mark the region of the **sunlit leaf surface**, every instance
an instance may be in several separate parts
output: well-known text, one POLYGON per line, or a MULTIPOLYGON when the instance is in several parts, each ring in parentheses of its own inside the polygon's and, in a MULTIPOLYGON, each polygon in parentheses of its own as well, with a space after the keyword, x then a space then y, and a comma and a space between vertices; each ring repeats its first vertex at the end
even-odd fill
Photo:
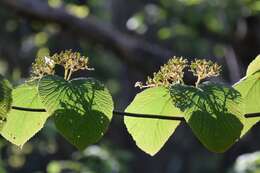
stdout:
POLYGON ((258 55, 249 65, 247 69, 247 73, 246 74, 247 76, 251 75, 256 72, 260 70, 260 55, 258 55))
MULTIPOLYGON (((244 111, 244 114, 256 113, 260 112, 260 72, 256 72, 256 73, 250 75, 242 79, 237 83, 234 86, 234 88, 240 92, 243 98, 244 102, 242 103, 241 103, 240 107, 242 107, 244 111)), ((244 124, 244 128, 242 134, 244 134, 254 125, 260 120, 260 117, 256 117, 254 118, 245 118, 244 124)))
MULTIPOLYGON (((26 142, 40 130, 43 126, 49 116, 46 112, 36 112, 24 111, 12 109, 8 114, 7 122, 6 123, 1 132, 2 136, 4 137, 11 142, 16 145, 22 147, 25 142, 26 142)), ((39 98, 36 83, 26 83, 19 86, 13 90, 13 105, 21 107, 32 108, 44 108, 43 104, 42 103, 39 98)))
MULTIPOLYGON (((124 121, 128 131, 131 135, 135 141, 137 146, 148 154, 153 155, 157 153, 163 146, 171 135, 172 135, 176 128, 180 123, 180 121, 166 120, 146 118, 125 117, 124 121)), ((136 96, 132 102, 125 111, 127 112, 143 114, 150 114, 154 115, 155 114, 159 115, 172 116, 181 116, 182 112, 177 108, 173 106, 169 92, 169 90, 163 87, 157 87, 153 88, 147 89, 136 95, 136 96)))

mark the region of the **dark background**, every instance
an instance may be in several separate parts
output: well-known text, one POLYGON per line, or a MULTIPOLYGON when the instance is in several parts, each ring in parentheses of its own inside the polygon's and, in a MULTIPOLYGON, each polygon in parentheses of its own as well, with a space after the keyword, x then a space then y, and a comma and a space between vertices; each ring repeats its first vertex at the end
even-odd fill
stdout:
MULTIPOLYGON (((220 77, 215 80, 231 85, 244 76, 247 65, 260 53, 260 0, 254 0, 0 0, 0 73, 6 76, 15 86, 29 78, 31 64, 35 58, 55 53, 65 49, 70 49, 77 51, 90 58, 91 67, 95 67, 95 72, 79 73, 74 75, 93 76, 104 82, 110 90, 114 98, 116 109, 123 110, 139 90, 133 87, 136 81, 143 81, 156 70, 172 56, 183 56, 190 59, 203 58, 214 60, 224 66, 220 77)), ((159 153, 152 158, 136 147, 124 126, 122 117, 114 116, 112 123, 109 130, 99 144, 91 146, 82 153, 79 152, 57 133, 52 123, 48 122, 45 128, 31 140, 20 150, 1 138, 1 158, 2 172, 38 173, 42 172, 55 173, 64 172, 99 173, 143 173, 223 173, 231 171, 236 158, 243 153, 253 152, 260 149, 260 128, 257 124, 247 135, 224 154, 215 154, 208 151, 202 146, 192 133, 189 127, 183 123, 159 153)), ((186 75, 186 83, 194 83, 194 79, 186 75)))

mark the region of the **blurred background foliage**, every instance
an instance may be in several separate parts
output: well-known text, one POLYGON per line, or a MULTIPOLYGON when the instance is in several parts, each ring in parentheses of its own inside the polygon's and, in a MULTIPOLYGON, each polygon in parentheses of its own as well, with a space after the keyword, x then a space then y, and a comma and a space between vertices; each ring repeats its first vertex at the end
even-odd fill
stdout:
MULTIPOLYGON (((73 76, 93 76, 106 83, 114 98, 116 109, 124 109, 138 91, 133 87, 135 82, 139 80, 145 80, 146 76, 157 70, 160 65, 173 55, 184 56, 190 59, 197 58, 207 58, 219 62, 223 67, 222 75, 217 80, 230 84, 236 82, 244 75, 246 67, 255 56, 260 53, 260 0, 255 0, 0 0, 0 73, 4 75, 16 85, 26 80, 30 73, 31 64, 35 57, 48 55, 66 49, 78 51, 90 58, 91 67, 96 69, 92 72, 80 72, 73 76)), ((78 172, 83 173, 125 173, 129 172, 170 173, 225 173, 259 173, 260 154, 255 151, 260 149, 260 129, 257 125, 250 133, 224 154, 213 154, 203 148, 186 125, 182 124, 163 149, 153 158, 140 151, 135 145, 128 134, 123 124, 123 119, 115 116, 108 132, 99 144, 88 147, 85 151, 79 152, 62 138, 56 131, 52 123, 48 122, 45 128, 24 146, 22 150, 12 145, 1 137, 1 149, 0 172, 41 173, 41 172, 56 173, 78 172), (250 152, 255 153, 238 156, 250 152)), ((193 79, 187 75, 187 82, 192 83, 193 79)))

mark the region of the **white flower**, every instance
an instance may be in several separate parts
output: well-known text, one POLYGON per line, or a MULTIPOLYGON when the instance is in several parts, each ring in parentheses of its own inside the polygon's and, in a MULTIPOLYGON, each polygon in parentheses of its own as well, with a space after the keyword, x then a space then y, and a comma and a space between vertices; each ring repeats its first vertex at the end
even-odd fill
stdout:
POLYGON ((44 57, 45 63, 46 64, 50 66, 54 66, 55 64, 53 60, 46 56, 44 57))

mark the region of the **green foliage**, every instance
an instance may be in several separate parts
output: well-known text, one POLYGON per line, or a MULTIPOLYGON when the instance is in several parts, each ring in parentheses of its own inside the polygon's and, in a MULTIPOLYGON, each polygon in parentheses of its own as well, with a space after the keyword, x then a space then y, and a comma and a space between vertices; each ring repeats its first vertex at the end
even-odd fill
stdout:
POLYGON ((205 147, 214 152, 223 152, 227 150, 240 136, 243 126, 241 122, 242 118, 242 113, 238 106, 241 101, 241 97, 238 91, 233 88, 214 83, 206 83, 201 85, 197 88, 190 86, 178 84, 171 86, 170 90, 172 97, 174 103, 176 107, 180 108, 185 114, 184 118, 191 128, 195 134, 205 147))
POLYGON ((83 149, 90 144, 97 142, 103 135, 107 128, 112 117, 113 105, 112 98, 107 89, 99 82, 93 79, 89 78, 80 78, 69 81, 67 81, 60 77, 56 76, 44 76, 39 82, 39 94, 44 105, 48 113, 54 116, 55 125, 61 134, 69 141, 78 148, 82 150, 83 149))
POLYGON ((10 111, 12 102, 12 96, 11 98, 12 91, 12 87, 10 83, 1 75, 0 76, 0 130, 2 129, 4 124, 5 124, 7 117, 7 113, 10 111))
MULTIPOLYGON (((108 9, 106 1, 98 0, 79 1, 69 0, 65 0, 66 2, 60 0, 48 0, 50 6, 56 8, 63 7, 68 10, 67 2, 75 3, 82 2, 88 3, 84 6, 85 12, 97 17, 103 21, 115 24, 120 30, 124 30, 126 23, 133 23, 131 33, 135 32, 151 42, 159 42, 160 46, 168 48, 179 54, 197 57, 208 55, 212 55, 218 57, 227 57, 230 61, 229 54, 229 47, 234 48, 234 51, 239 54, 238 58, 243 57, 240 62, 245 63, 246 59, 244 56, 249 47, 251 53, 256 51, 257 47, 254 40, 258 38, 254 33, 259 15, 260 9, 259 0, 241 0, 236 1, 230 0, 211 1, 193 0, 180 0, 174 1, 170 0, 148 1, 129 1, 129 3, 125 3, 121 1, 113 1, 108 9), (247 42, 253 44, 244 44, 243 37, 247 42), (130 21, 125 21, 127 16, 130 21), (129 16, 124 14, 131 14, 134 16, 129 16), (232 47, 229 44, 237 45, 232 47)), ((56 22, 49 22, 37 20, 37 16, 32 20, 21 20, 20 13, 14 13, 3 5, 1 5, 0 16, 2 25, 0 34, 1 36, 1 45, 5 46, 1 51, 1 63, 0 71, 9 77, 13 76, 13 81, 20 82, 21 76, 26 76, 28 69, 27 65, 35 55, 45 55, 51 50, 57 50, 66 47, 72 47, 87 53, 92 56, 97 58, 92 59, 92 63, 97 71, 94 75, 103 81, 107 80, 109 86, 118 86, 123 88, 121 93, 127 94, 124 86, 119 84, 122 74, 117 69, 125 69, 124 64, 112 54, 101 48, 100 44, 89 44, 89 38, 85 40, 79 33, 79 37, 68 32, 64 32, 63 25, 59 26, 56 22)), ((195 172, 197 167, 203 167, 203 170, 196 172, 219 172, 218 169, 207 171, 208 166, 214 164, 209 161, 217 155, 212 155, 209 160, 202 155, 201 158, 190 161, 185 159, 184 164, 178 164, 187 166, 195 165, 195 169, 189 168, 195 172), (203 163, 207 165, 200 166, 203 163)), ((36 144, 34 147, 42 146, 46 152, 38 151, 44 155, 47 153, 49 147, 43 144, 39 145, 36 144)), ((253 102, 249 101, 247 105, 257 108, 258 102, 253 102)), ((177 162, 167 167, 169 173, 172 166, 176 170, 178 167, 177 162)), ((255 88, 249 94, 254 96, 253 92, 259 93, 257 86, 251 87, 255 88)), ((39 136, 32 142, 40 142, 41 138, 39 136)), ((171 163, 178 159, 178 155, 173 155, 174 159, 171 163)), ((49 134, 43 141, 47 141, 51 138, 49 134)), ((185 148, 191 146, 191 142, 187 142, 185 148)), ((75 155, 64 151, 63 155, 75 155)), ((7 163, 3 165, 9 167, 7 162, 12 159, 5 159, 7 163)), ((33 172, 27 170, 19 171, 15 172, 33 172)), ((70 8, 73 10, 82 11, 78 8, 70 8)), ((41 162, 35 164, 29 161, 34 167, 41 162)), ((254 167, 247 163, 250 170, 254 167)), ((226 72, 223 76, 226 79, 228 75, 226 72)), ((71 28, 77 30, 72 23, 71 28)), ((245 120, 251 120, 259 118, 249 118, 245 120)), ((55 147, 63 149, 63 145, 55 147)), ((111 90, 119 87, 109 87, 111 90)), ((152 64, 149 60, 148 68, 152 64)), ((90 164, 83 164, 81 165, 88 166, 90 164)), ((35 112, 35 117, 39 114, 35 112)), ((141 124, 142 120, 137 120, 141 124)), ((175 123, 175 121, 169 121, 165 121, 175 123)), ((56 158, 56 154, 51 154, 56 158)), ((111 156, 107 160, 111 161, 111 156)), ((218 161, 213 161, 215 165, 218 161)), ((110 171, 100 171, 108 173, 110 171)), ((66 161, 63 165, 67 166, 66 161)), ((229 164, 226 161, 224 165, 229 164)), ((78 159, 74 162, 78 163, 78 159)), ((243 97, 243 92, 240 91, 243 97)), ((8 154, 12 157, 13 154, 8 154)))
MULTIPOLYGON (((255 72, 257 73, 252 73, 251 75, 247 76, 234 85, 234 88, 240 92, 244 100, 244 102, 239 106, 243 108, 244 114, 255 113, 260 112, 260 87, 260 72, 255 72)), ((254 125, 260 120, 260 117, 256 117, 254 118, 249 118, 245 119, 244 124, 243 134, 244 134, 254 125)))
MULTIPOLYGON (((20 107, 21 110, 13 109, 10 111, 8 120, 1 133, 7 140, 21 147, 34 135, 42 128, 45 122, 50 115, 54 115, 54 121, 57 128, 65 138, 81 150, 90 144, 97 142, 103 135, 107 128, 112 117, 113 107, 113 100, 108 90, 97 80, 90 78, 78 78, 73 80, 69 80, 73 72, 80 70, 93 70, 88 67, 88 59, 76 52, 69 51, 65 51, 49 57, 40 57, 33 63, 32 76, 32 80, 31 81, 21 85, 14 90, 13 97, 15 100, 13 104, 16 107, 20 107), (55 75, 54 65, 60 65, 64 67, 64 79, 55 75), (33 109, 39 109, 39 108, 47 110, 47 112, 30 111, 33 109), (40 80, 34 80, 40 78, 40 80)), ((3 97, 2 107, 10 109, 12 103, 7 102, 8 91, 6 85, 1 88, 1 93, 3 97)), ((6 84, 7 81, 1 80, 1 84, 6 84)), ((11 93, 8 99, 11 100, 11 93)), ((6 112, 2 112, 4 116, 7 111, 6 112)))
MULTIPOLYGON (((43 127, 45 122, 49 116, 50 115, 45 112, 37 112, 21 111, 13 109, 8 113, 8 116, 7 121, 1 132, 1 135, 7 139, 7 140, 16 145, 22 147, 24 144, 26 142, 39 131, 43 127)), ((14 89, 12 95, 14 99, 13 104, 14 105, 21 107, 32 108, 42 108, 44 107, 38 95, 37 84, 37 82, 33 82, 31 83, 26 83, 21 85, 14 89)))
MULTIPOLYGON (((159 119, 158 116, 164 116, 184 118, 203 145, 211 151, 219 153, 224 152, 251 128, 260 118, 254 118, 248 119, 243 116, 246 114, 260 112, 259 102, 260 74, 259 55, 248 67, 247 76, 232 87, 225 86, 221 84, 208 82, 199 84, 202 79, 219 75, 221 66, 211 61, 197 59, 190 64, 190 70, 197 79, 195 86, 191 86, 185 85, 183 79, 184 73, 183 69, 189 65, 186 59, 175 57, 169 60, 167 64, 163 65, 158 72, 154 74, 153 78, 149 78, 144 86, 140 81, 135 85, 141 88, 149 88, 137 94, 133 101, 125 110, 128 113, 155 116, 154 118, 136 117, 125 117, 124 121, 128 131, 131 135, 140 149, 151 155, 155 155, 163 146, 174 132, 180 123, 180 121, 174 120, 159 119)), ((3 122, 7 120, 1 131, 1 135, 14 144, 20 147, 41 129, 49 116, 53 116, 54 123, 59 132, 71 143, 79 149, 83 150, 89 145, 98 142, 106 131, 112 118, 114 107, 112 97, 106 87, 94 78, 78 78, 70 80, 72 73, 79 70, 93 70, 88 67, 89 62, 87 58, 76 52, 66 51, 49 57, 37 58, 33 66, 32 77, 41 79, 28 82, 17 87, 11 96, 12 87, 1 75, 0 78, 0 114, 3 122), (55 65, 60 65, 64 67, 64 77, 55 76, 55 65), (22 110, 13 109, 9 112, 13 96, 14 100, 13 105, 22 108, 22 110), (30 110, 44 108, 46 112, 35 112, 30 110)))
MULTIPOLYGON (((243 114, 257 113, 260 112, 260 100, 259 102, 260 95, 259 91, 260 87, 260 71, 259 73, 260 67, 260 55, 259 55, 248 65, 246 76, 240 80, 240 81, 233 85, 234 88, 241 93, 242 96, 244 101, 239 105, 241 106, 243 110, 243 114)), ((259 117, 255 117, 251 118, 245 118, 243 122, 244 127, 241 136, 248 132, 252 126, 256 124, 260 119, 259 117)))
MULTIPOLYGON (((174 121, 155 119, 141 118, 129 117, 125 117, 124 121, 128 131, 132 136, 135 141, 137 146, 148 154, 153 155, 157 153, 162 147, 168 139, 173 133, 181 121, 174 121)), ((173 106, 169 92, 167 88, 163 87, 156 87, 150 88, 145 90, 137 95, 129 106, 124 110, 127 112, 143 114, 152 114, 170 116, 168 115, 175 116, 181 116, 182 112, 177 108, 173 106)))

